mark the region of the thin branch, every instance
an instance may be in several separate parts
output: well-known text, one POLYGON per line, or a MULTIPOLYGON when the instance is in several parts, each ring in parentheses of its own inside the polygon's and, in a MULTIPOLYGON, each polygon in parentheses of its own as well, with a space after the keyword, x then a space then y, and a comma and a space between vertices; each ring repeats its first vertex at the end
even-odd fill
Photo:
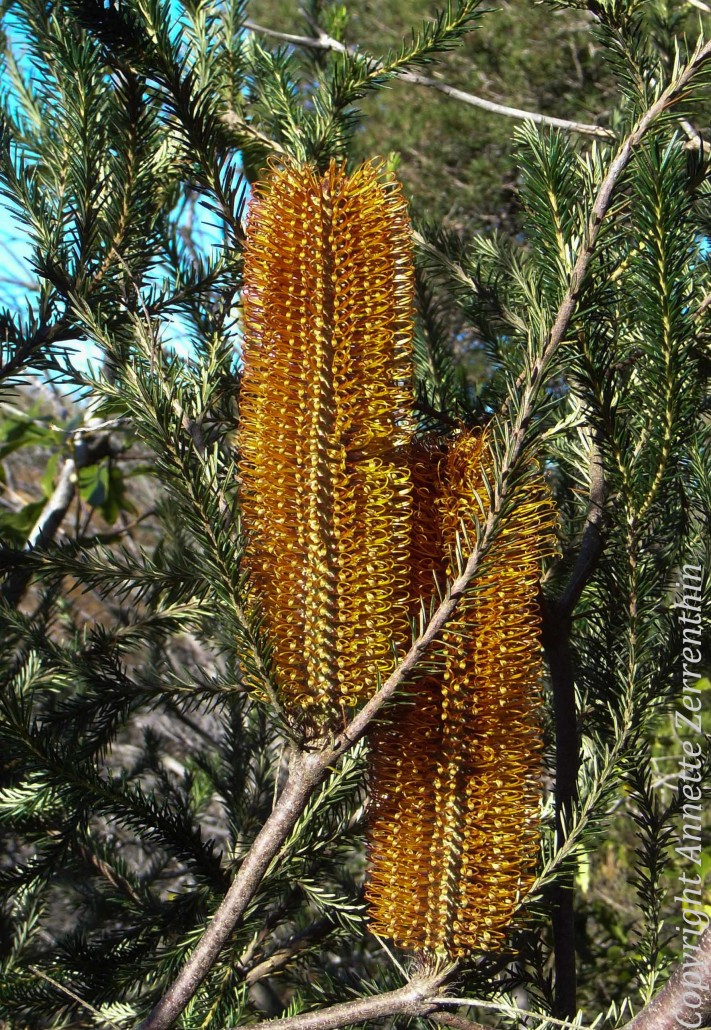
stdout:
POLYGON ((348 51, 347 47, 334 38, 320 31, 317 36, 311 37, 286 33, 268 28, 257 24, 250 19, 246 19, 243 24, 246 29, 295 45, 313 49, 320 49, 344 53, 348 51))
POLYGON ((309 949, 329 934, 334 929, 334 923, 332 919, 324 917, 293 937, 286 945, 278 949, 272 954, 247 970, 245 977, 245 983, 250 986, 266 976, 272 975, 286 966, 297 956, 309 949))
MULTIPOLYGON (((76 495, 78 471, 106 457, 117 455, 123 448, 107 430, 88 437, 82 437, 76 429, 72 434, 74 456, 65 459, 55 487, 31 530, 25 545, 25 550, 45 548, 54 540, 76 495)), ((31 572, 19 570, 8 578, 0 591, 0 597, 14 608, 22 600, 31 578, 31 572)), ((82 431, 91 433, 91 418, 82 431)))
POLYGON ((37 280, 29 280, 18 277, 6 275, 0 275, 0 283, 2 283, 15 286, 24 291, 38 291, 39 288, 37 280))
POLYGON ((315 1012, 250 1025, 250 1030, 334 1030, 345 1025, 363 1023, 395 1015, 426 1016, 439 1005, 439 999, 430 995, 440 987, 451 972, 451 968, 437 974, 415 977, 406 986, 395 991, 387 992, 328 1007, 315 1012))
POLYGON ((447 426, 451 429, 457 430, 461 428, 462 423, 460 419, 453 418, 445 412, 440 410, 429 403, 425 396, 418 396, 415 400, 414 405, 415 411, 420 414, 426 416, 435 420, 441 424, 447 426))
MULTIPOLYGON (((155 335, 151 318, 140 290, 138 281, 122 256, 117 253, 118 262, 126 273, 135 293, 144 318, 148 353, 152 371, 157 373, 157 378, 164 398, 169 405, 184 431, 192 440, 205 487, 215 496, 220 514, 226 526, 231 526, 234 520, 232 507, 228 501, 220 484, 215 482, 215 478, 208 462, 208 450, 200 422, 190 418, 178 397, 174 396, 163 374, 161 365, 154 367, 155 356, 161 353, 159 343, 155 335)), ((274 685, 259 649, 254 642, 252 628, 246 612, 233 595, 232 610, 244 632, 244 640, 255 668, 258 672, 261 684, 283 727, 288 730, 290 724, 283 710, 274 685)), ((219 555, 220 568, 225 572, 225 582, 229 584, 230 575, 222 558, 212 524, 204 523, 215 555, 219 555)), ((196 513, 202 518, 202 512, 199 508, 196 513)), ((143 342, 139 334, 138 341, 143 342)))
POLYGON ((711 306, 711 291, 705 295, 691 316, 695 319, 698 318, 711 306))
POLYGON ((581 250, 571 275, 569 285, 544 346, 522 382, 518 382, 503 409, 508 409, 519 389, 523 389, 512 430, 501 461, 498 480, 493 489, 491 509, 479 539, 464 567, 430 620, 395 669, 335 741, 319 752, 294 754, 289 779, 277 805, 254 842, 216 914, 177 979, 138 1030, 165 1030, 179 1015, 209 971, 257 889, 266 870, 300 816, 310 796, 335 762, 363 737, 371 721, 412 674, 430 645, 436 640, 453 615, 461 599, 478 572, 496 534, 501 513, 525 453, 526 430, 534 414, 535 403, 551 361, 563 343, 594 253, 595 246, 619 181, 635 149, 654 120, 678 98, 700 66, 711 56, 711 42, 698 47, 687 65, 646 112, 620 146, 597 193, 581 250))
POLYGON ((295 751, 291 760, 288 781, 272 812, 255 839, 224 899, 202 937, 171 987, 140 1026, 138 1030, 163 1030, 171 1025, 188 1003, 212 967, 217 957, 257 890, 268 868, 301 815, 313 790, 326 775, 327 769, 320 754, 305 755, 295 751))
POLYGON ((4 364, 0 361, 0 381, 22 373, 27 362, 34 354, 53 343, 57 344, 71 341, 76 339, 76 328, 65 318, 61 318, 52 325, 43 324, 30 336, 23 341, 19 342, 15 351, 4 364))
POLYGON ((442 1011, 440 1012, 435 1011, 429 1014, 427 1018, 431 1021, 454 1030, 490 1030, 482 1024, 466 1017, 455 1014, 442 1011))
POLYGON ((96 1017, 105 1025, 110 1027, 114 1030, 121 1030, 116 1024, 91 1004, 65 985, 53 978, 37 967, 31 965, 27 968, 37 977, 47 982, 56 989, 96 1017))
MULTIPOLYGON (((525 120, 595 137, 611 139, 615 137, 612 131, 597 125, 564 119, 493 102, 447 84, 439 80, 406 70, 397 73, 397 77, 404 81, 434 89, 449 97, 498 115, 520 120, 525 120)), ((247 20, 244 24, 246 28, 296 46, 342 53, 358 53, 355 48, 346 46, 326 33, 321 32, 316 36, 310 37, 276 31, 247 20)))
POLYGON ((684 149, 698 152, 700 149, 706 154, 711 153, 711 144, 702 137, 701 135, 687 119, 681 118, 679 121, 679 125, 687 136, 687 142, 684 146, 684 149))
POLYGON ((436 79, 406 70, 397 74, 399 78, 414 84, 432 88, 449 97, 498 115, 514 119, 529 121, 581 134, 607 139, 614 139, 614 132, 601 126, 561 118, 497 103, 469 93, 436 79))
POLYGON ((522 1017, 536 1019, 541 1022, 572 1030, 587 1030, 582 1024, 568 1020, 554 1017, 548 1014, 534 1011, 505 1003, 473 998, 449 998, 441 997, 437 999, 431 999, 437 1001, 438 1006, 450 1005, 463 1006, 473 1006, 501 1013, 516 1018, 522 1017))
POLYGON ((478 282, 465 270, 462 264, 454 260, 440 250, 416 229, 413 229, 412 236, 414 242, 424 251, 433 255, 451 274, 460 284, 472 290, 475 295, 479 295, 480 289, 478 282))
POLYGON ((255 142, 264 145, 266 149, 272 152, 287 155, 287 149, 258 130, 255 126, 246 120, 241 114, 231 109, 226 111, 221 115, 221 119, 227 129, 236 133, 248 136, 255 142))
MULTIPOLYGON (((252 1025, 249 1030, 335 1030, 339 1027, 368 1022, 390 1016, 417 1016, 456 1030, 489 1030, 481 1024, 462 1016, 450 1014, 442 1009, 444 1005, 475 1005, 512 1016, 524 1016, 565 1028, 585 1029, 567 1020, 558 1020, 541 1012, 511 1006, 498 1001, 489 1001, 472 998, 448 998, 438 994, 427 994, 433 990, 441 988, 452 970, 445 969, 427 978, 415 977, 405 988, 322 1008, 318 1011, 252 1025)), ((238 1030, 235 1026, 227 1030, 238 1030)))
MULTIPOLYGON (((689 82, 711 55, 711 41, 703 45, 699 42, 690 60, 641 117, 620 146, 599 189, 591 211, 583 243, 570 277, 569 286, 557 312, 556 318, 542 353, 531 371, 522 373, 516 384, 517 389, 523 388, 527 377, 534 381, 541 368, 546 367, 550 359, 562 342, 578 302, 602 226, 621 176, 627 167, 635 150, 652 124, 663 112, 680 98, 689 82)), ((511 395, 502 404, 502 414, 506 414, 510 405, 511 395)))
MULTIPOLYGON (((570 637, 570 619, 553 624, 560 632, 551 631, 550 607, 546 606, 546 624, 544 643, 550 671, 554 705, 555 735, 555 809, 556 845, 559 850, 565 848, 567 831, 571 824, 577 793, 577 783, 580 760, 580 751, 575 692, 575 675, 570 637)), ((567 870, 551 884, 553 941, 555 980, 555 1014, 562 1018, 573 1018, 577 1009, 577 980, 574 905, 574 879, 572 870, 567 870)))
POLYGON ((73 458, 67 458, 64 463, 58 481, 39 518, 33 527, 27 539, 27 547, 44 546, 54 538, 74 497, 77 477, 77 467, 73 458))
POLYGON ((584 829, 608 787, 633 732, 633 709, 631 693, 628 688, 623 697, 619 724, 616 728, 612 744, 604 749, 601 762, 596 766, 594 782, 590 790, 583 798, 574 822, 566 828, 564 846, 556 848, 553 854, 546 858, 542 868, 528 891, 528 899, 535 898, 553 879, 561 865, 575 852, 584 829))

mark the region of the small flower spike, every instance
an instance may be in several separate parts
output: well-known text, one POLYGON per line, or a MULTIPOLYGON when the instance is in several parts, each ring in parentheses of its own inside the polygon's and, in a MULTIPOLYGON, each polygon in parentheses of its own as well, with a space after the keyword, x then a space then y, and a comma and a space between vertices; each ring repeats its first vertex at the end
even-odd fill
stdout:
MULTIPOLYGON (((411 703, 393 709, 393 723, 382 727, 374 739, 371 777, 374 800, 370 831, 370 874, 367 888, 373 929, 402 946, 454 958, 497 947, 532 879, 537 854, 541 736, 538 718, 538 682, 541 670, 540 625, 537 597, 541 559, 554 551, 555 512, 541 474, 533 468, 514 495, 477 581, 473 583, 444 632, 438 653, 439 671, 433 666, 413 688, 411 703)), ((430 550, 418 546, 416 561, 453 577, 457 541, 465 534, 475 539, 475 521, 489 506, 484 483, 492 481, 493 461, 485 433, 461 433, 445 456, 434 450, 430 473, 435 500, 414 488, 415 514, 430 534, 430 550)), ((415 485, 423 473, 414 471, 415 485)))

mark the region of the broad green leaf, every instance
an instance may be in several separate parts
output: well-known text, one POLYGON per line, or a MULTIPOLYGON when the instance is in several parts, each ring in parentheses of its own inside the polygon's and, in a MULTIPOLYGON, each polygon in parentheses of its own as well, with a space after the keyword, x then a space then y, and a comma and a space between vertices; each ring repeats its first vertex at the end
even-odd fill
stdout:
POLYGON ((81 498, 94 508, 98 508, 105 504, 109 491, 109 468, 107 463, 103 462, 81 468, 78 473, 78 485, 81 498))
POLYGON ((61 455, 61 451, 55 451, 50 457, 45 468, 45 471, 40 479, 40 483, 43 493, 46 497, 50 497, 54 488, 56 472, 61 455))
POLYGON ((46 502, 45 497, 38 501, 30 502, 17 512, 0 512, 0 538, 17 546, 21 546, 25 543, 30 532, 44 509, 46 502))
POLYGON ((48 425, 44 425, 34 420, 13 415, 0 419, 0 460, 17 450, 25 446, 47 445, 56 441, 56 432, 48 425))
POLYGON ((126 495, 124 474, 117 465, 112 465, 109 473, 107 495, 101 506, 101 513, 106 522, 113 525, 121 511, 136 512, 135 508, 126 495))

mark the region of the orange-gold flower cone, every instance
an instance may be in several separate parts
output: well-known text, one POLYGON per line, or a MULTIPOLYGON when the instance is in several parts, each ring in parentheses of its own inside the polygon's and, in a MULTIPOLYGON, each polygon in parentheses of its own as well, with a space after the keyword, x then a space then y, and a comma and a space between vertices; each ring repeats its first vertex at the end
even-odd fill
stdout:
MULTIPOLYGON (((401 947, 424 948, 424 931, 430 901, 431 845, 435 816, 433 788, 442 744, 441 721, 441 655, 432 655, 430 672, 410 688, 414 697, 393 707, 371 735, 370 783, 372 804, 369 832, 369 868, 366 889, 373 929, 384 936, 394 938, 401 947)), ((437 580, 442 581, 447 572, 439 516, 439 465, 446 459, 446 451, 434 441, 414 441, 407 450, 412 484, 413 513, 410 560, 410 588, 413 616, 418 617, 419 598, 427 602, 435 592, 437 580)))
POLYGON ((239 430, 241 501, 246 540, 245 563, 262 608, 273 651, 274 664, 284 702, 292 713, 305 708, 321 722, 353 703, 393 666, 392 641, 403 642, 408 636, 407 571, 410 506, 409 473, 398 454, 411 435, 411 346, 414 291, 410 231, 405 201, 397 183, 383 179, 377 167, 367 163, 350 175, 334 162, 324 175, 309 167, 275 168, 255 193, 248 219, 244 274, 243 372, 239 430))
MULTIPOLYGON (((373 929, 402 946, 455 957, 497 947, 532 877, 537 850, 539 798, 540 732, 537 716, 541 656, 537 594, 541 559, 554 550, 554 510, 541 475, 534 469, 519 487, 480 575, 447 627, 438 651, 439 666, 412 688, 413 702, 394 710, 392 725, 383 727, 375 738, 371 777, 374 800, 370 831, 370 874, 367 888, 373 929)), ((430 551, 417 550, 429 574, 438 561, 449 576, 457 535, 463 526, 473 539, 478 497, 486 507, 485 478, 491 480, 492 460, 485 433, 459 435, 444 458, 437 454, 430 473, 436 500, 419 501, 419 514, 431 537, 430 551)))

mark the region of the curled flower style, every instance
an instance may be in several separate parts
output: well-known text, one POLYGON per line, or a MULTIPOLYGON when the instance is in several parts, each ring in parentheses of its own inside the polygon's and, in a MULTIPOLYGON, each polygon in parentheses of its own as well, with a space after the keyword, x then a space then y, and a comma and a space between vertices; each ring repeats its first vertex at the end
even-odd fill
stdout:
POLYGON ((267 181, 257 188, 249 212, 244 261, 243 372, 239 436, 242 516, 246 533, 245 564, 261 602, 281 692, 292 713, 304 708, 322 721, 358 699, 393 663, 392 641, 404 642, 409 630, 406 592, 410 501, 409 473, 399 454, 411 435, 411 356, 413 284, 411 232, 399 184, 382 178, 379 168, 367 163, 349 175, 335 161, 323 175, 311 167, 274 167, 267 181))
MULTIPOLYGON (((537 716, 541 650, 537 596, 541 558, 553 552, 555 513, 541 474, 534 468, 516 490, 480 574, 446 628, 438 652, 439 666, 413 686, 411 704, 395 713, 395 725, 382 727, 374 742, 372 772, 374 801, 370 832, 370 874, 367 888, 373 929, 401 945, 456 957, 498 946, 532 877, 537 851, 541 736, 537 716)), ((429 550, 419 545, 415 557, 428 574, 440 567, 451 577, 457 538, 464 531, 474 539, 476 518, 489 504, 484 484, 492 479, 493 461, 485 433, 463 433, 454 441, 445 457, 436 452, 431 471, 435 500, 414 488, 415 511, 430 539, 429 550)))

